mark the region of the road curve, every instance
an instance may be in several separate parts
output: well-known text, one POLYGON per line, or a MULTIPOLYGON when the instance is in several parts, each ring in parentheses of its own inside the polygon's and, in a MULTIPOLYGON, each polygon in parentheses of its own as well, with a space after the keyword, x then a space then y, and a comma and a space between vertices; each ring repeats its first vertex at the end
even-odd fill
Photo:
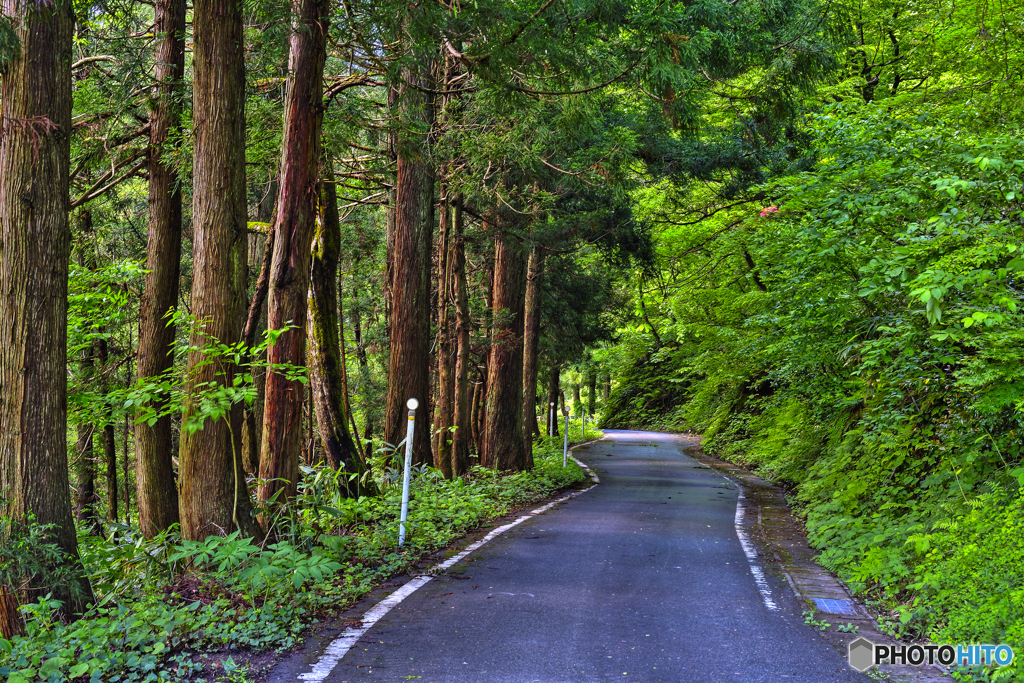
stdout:
MULTIPOLYGON (((327 683, 411 680, 480 683, 615 681, 824 683, 866 681, 802 619, 802 608, 785 583, 764 570, 750 548, 746 553, 736 530, 738 487, 683 453, 687 439, 666 434, 607 430, 605 440, 578 450, 577 456, 600 473, 602 483, 593 490, 509 530, 406 598, 357 641, 324 679, 327 683)), ((271 672, 271 683, 306 679, 320 652, 307 652, 286 659, 271 672)))

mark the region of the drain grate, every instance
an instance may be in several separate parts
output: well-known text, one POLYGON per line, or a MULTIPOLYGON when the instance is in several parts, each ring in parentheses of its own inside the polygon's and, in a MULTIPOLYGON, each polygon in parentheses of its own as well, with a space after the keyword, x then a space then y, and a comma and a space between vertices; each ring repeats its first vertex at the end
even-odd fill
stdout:
POLYGON ((822 612, 832 614, 855 615, 854 602, 847 600, 830 599, 818 598, 814 598, 813 600, 818 609, 822 612))

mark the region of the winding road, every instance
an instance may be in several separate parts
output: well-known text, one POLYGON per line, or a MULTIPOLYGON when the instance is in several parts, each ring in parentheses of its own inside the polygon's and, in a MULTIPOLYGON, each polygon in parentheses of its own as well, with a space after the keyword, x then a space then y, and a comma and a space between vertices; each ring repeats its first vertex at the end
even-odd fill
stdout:
MULTIPOLYGON (((601 475, 601 485, 510 528, 410 594, 365 631, 294 655, 271 671, 272 683, 303 680, 332 683, 407 680, 496 683, 611 681, 826 683, 870 680, 851 669, 844 658, 803 621, 802 607, 786 584, 763 567, 752 545, 744 539, 742 493, 734 483, 682 452, 694 442, 668 434, 606 430, 606 439, 577 449, 577 456, 601 475)), ((359 608, 362 614, 374 606, 371 601, 359 608)))

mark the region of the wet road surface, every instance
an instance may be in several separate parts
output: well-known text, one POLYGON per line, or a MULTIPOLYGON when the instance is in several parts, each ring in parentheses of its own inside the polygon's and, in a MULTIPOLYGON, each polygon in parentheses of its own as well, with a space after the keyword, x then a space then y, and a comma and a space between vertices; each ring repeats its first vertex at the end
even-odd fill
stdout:
MULTIPOLYGON (((323 680, 329 683, 365 681, 540 682, 615 681, 821 683, 866 681, 802 619, 802 607, 787 585, 745 554, 736 530, 738 486, 683 453, 686 438, 655 433, 606 430, 606 440, 577 450, 577 457, 600 473, 601 485, 509 530, 406 598, 361 637, 323 680)), ((299 674, 309 672, 319 653, 307 651, 284 661, 271 673, 271 682, 300 680, 299 674)))

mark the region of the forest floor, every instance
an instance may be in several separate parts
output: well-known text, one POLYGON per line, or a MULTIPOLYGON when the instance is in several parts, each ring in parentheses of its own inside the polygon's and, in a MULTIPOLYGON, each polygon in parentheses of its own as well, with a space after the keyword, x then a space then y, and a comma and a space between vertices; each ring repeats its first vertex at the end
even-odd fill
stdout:
MULTIPOLYGON (((268 672, 270 683, 299 680, 338 683, 361 680, 500 681, 588 681, 592 680, 705 681, 712 669, 715 681, 789 681, 816 683, 878 680, 853 671, 840 649, 856 635, 819 632, 824 619, 809 613, 807 600, 817 596, 809 585, 818 579, 805 573, 797 585, 787 568, 805 557, 796 539, 781 531, 784 516, 769 504, 770 488, 762 490, 739 475, 686 454, 700 444, 696 439, 656 433, 607 431, 608 439, 576 448, 577 455, 601 475, 601 485, 541 514, 529 515, 490 542, 424 581, 412 576, 395 592, 385 588, 367 597, 268 672), (773 548, 788 543, 784 553, 773 548)), ((868 632, 864 613, 841 619, 868 632)), ((830 598, 850 600, 844 593, 831 592, 830 598)))

